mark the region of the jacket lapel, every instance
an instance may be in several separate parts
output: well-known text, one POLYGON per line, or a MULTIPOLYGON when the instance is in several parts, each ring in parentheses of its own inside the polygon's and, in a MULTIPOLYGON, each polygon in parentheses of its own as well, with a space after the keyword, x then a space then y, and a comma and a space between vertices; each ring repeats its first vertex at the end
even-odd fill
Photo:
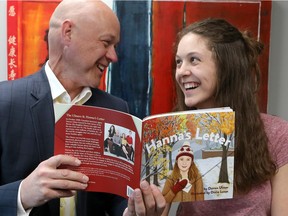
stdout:
POLYGON ((54 151, 54 118, 53 102, 52 98, 49 84, 44 68, 34 76, 31 81, 31 96, 32 102, 30 108, 36 139, 39 155, 40 161, 45 160, 53 155, 54 151))
MULTIPOLYGON (((45 71, 43 67, 39 72, 31 76, 30 86, 31 88, 30 98, 31 100, 30 105, 30 109, 32 121, 33 129, 35 133, 36 145, 38 149, 39 158, 40 162, 49 158, 54 155, 54 136, 55 120, 52 96, 51 94, 50 87, 45 71)), ((59 199, 54 199, 47 203, 47 205, 42 206, 39 210, 41 214, 54 215, 59 215, 59 199), (48 205, 49 210, 45 208, 48 205)), ((38 208, 35 208, 36 213, 38 208)))

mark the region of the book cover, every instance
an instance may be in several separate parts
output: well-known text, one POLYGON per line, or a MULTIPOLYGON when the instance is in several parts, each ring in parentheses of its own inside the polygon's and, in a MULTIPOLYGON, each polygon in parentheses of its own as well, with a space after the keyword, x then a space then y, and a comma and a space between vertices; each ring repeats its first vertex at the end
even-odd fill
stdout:
POLYGON ((167 202, 179 202, 200 200, 223 199, 233 198, 234 152, 235 144, 234 140, 235 114, 230 108, 224 108, 168 113, 146 117, 142 120, 130 114, 104 108, 85 106, 61 104, 55 104, 56 119, 55 132, 55 142, 54 153, 73 155, 82 161, 81 166, 75 169, 89 176, 90 180, 87 191, 95 191, 113 193, 127 198, 135 188, 139 186, 141 179, 145 179, 149 182, 157 185, 162 192, 167 202))
POLYGON ((160 188, 167 202, 180 202, 201 200, 224 199, 228 199, 233 197, 234 158, 235 136, 234 132, 235 126, 235 114, 231 109, 225 108, 220 109, 204 110, 200 110, 168 114, 149 117, 143 122, 143 138, 142 175, 147 181, 156 185, 160 188))
POLYGON ((73 169, 83 173, 89 176, 87 191, 94 191, 112 193, 125 197, 129 197, 134 188, 139 187, 140 180, 141 154, 142 149, 140 145, 141 142, 142 120, 129 114, 104 108, 80 105, 55 104, 55 139, 54 154, 66 154, 74 156, 81 160, 81 166, 73 169), (126 143, 123 142, 124 135, 126 138, 126 143), (132 137, 127 139, 127 136, 132 137))

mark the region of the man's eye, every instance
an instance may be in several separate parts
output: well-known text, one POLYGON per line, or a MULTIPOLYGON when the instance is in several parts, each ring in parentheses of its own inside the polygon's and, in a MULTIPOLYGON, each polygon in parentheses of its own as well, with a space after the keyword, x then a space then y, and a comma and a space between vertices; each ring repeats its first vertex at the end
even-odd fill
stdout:
POLYGON ((107 47, 109 46, 110 42, 108 41, 103 41, 104 46, 107 47))

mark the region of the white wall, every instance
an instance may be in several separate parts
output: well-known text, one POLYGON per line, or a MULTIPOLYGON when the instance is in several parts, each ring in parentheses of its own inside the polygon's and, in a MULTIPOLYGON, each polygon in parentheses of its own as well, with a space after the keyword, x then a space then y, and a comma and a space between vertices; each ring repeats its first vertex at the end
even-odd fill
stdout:
POLYGON ((8 79, 7 78, 7 69, 6 65, 7 59, 7 41, 6 36, 7 38, 6 21, 6 1, 4 0, 0 0, 0 81, 8 79))
MULTIPOLYGON (((288 120, 288 59, 288 43, 285 38, 288 38, 288 30, 287 26, 288 18, 288 1, 273 1, 272 6, 272 13, 271 36, 270 51, 269 72, 268 95, 268 113, 279 116, 287 120, 288 120)), ((7 79, 6 52, 7 48, 6 27, 6 0, 0 0, 0 81, 7 79)), ((108 5, 112 6, 112 0, 105 0, 108 5)))
POLYGON ((288 121, 288 56, 288 44, 287 40, 288 36, 288 30, 287 26, 288 18, 288 1, 273 1, 272 8, 272 14, 271 37, 271 42, 269 68, 268 98, 268 113, 280 116, 288 121))

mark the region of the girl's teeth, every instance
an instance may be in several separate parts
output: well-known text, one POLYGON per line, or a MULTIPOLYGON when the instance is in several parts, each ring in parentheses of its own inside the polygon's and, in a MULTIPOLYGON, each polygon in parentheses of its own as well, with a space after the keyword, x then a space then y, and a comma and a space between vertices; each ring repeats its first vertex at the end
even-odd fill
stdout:
POLYGON ((186 83, 185 85, 184 83, 184 88, 188 90, 190 89, 194 89, 198 87, 200 85, 197 83, 186 83))

